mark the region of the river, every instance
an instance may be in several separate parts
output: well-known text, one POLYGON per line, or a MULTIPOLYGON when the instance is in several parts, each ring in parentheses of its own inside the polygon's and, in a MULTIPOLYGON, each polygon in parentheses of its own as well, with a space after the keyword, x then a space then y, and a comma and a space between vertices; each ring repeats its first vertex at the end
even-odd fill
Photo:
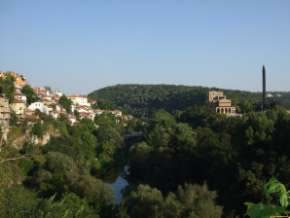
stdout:
POLYGON ((125 177, 128 173, 128 166, 125 166, 122 172, 120 172, 118 176, 114 181, 106 183, 109 184, 111 186, 114 194, 115 202, 116 204, 120 204, 123 195, 122 192, 129 184, 125 177))

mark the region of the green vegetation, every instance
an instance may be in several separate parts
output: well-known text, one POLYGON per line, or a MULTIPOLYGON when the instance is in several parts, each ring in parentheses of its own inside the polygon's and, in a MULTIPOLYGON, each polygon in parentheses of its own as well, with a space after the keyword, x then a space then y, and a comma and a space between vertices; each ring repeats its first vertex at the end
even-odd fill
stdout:
POLYGON ((69 99, 64 95, 59 99, 59 103, 68 113, 72 113, 71 112, 72 101, 69 99))
POLYGON ((121 217, 129 217, 133 218, 138 217, 145 217, 152 218, 156 217, 163 218, 174 218, 178 217, 189 218, 197 218, 201 217, 216 218, 220 218, 222 214, 222 209, 220 206, 216 206, 215 203, 216 193, 209 191, 206 185, 201 186, 195 185, 190 185, 186 184, 184 187, 180 186, 177 191, 177 193, 169 193, 166 197, 157 189, 151 188, 150 186, 142 185, 138 186, 137 190, 132 192, 125 198, 121 207, 121 217))
POLYGON ((290 148, 290 139, 287 133, 290 122, 289 116, 284 110, 279 108, 263 113, 249 113, 240 118, 229 118, 216 114, 205 108, 191 108, 175 117, 166 112, 158 112, 148 127, 143 141, 138 143, 131 148, 129 157, 130 179, 133 183, 148 184, 152 187, 156 187, 164 193, 168 193, 177 190, 178 186, 186 183, 201 184, 206 180, 208 185, 218 193, 217 204, 224 206, 224 216, 229 217, 244 214, 243 202, 252 201, 256 202, 264 198, 263 186, 270 177, 276 177, 288 186, 290 181, 290 148))
POLYGON ((248 208, 247 215, 252 218, 266 218, 276 216, 289 216, 290 212, 287 208, 290 204, 290 189, 288 192, 285 186, 277 180, 275 179, 271 179, 265 186, 265 191, 266 195, 270 196, 271 195, 277 195, 279 199, 279 205, 258 203, 260 204, 246 203, 246 204, 248 208))
POLYGON ((116 85, 118 86, 109 87, 99 90, 90 94, 89 97, 94 99, 99 100, 101 106, 114 105, 123 109, 131 114, 141 117, 147 117, 151 115, 158 110, 163 109, 172 112, 176 110, 181 110, 195 104, 199 104, 200 105, 206 103, 207 97, 207 89, 199 87, 173 86, 169 85, 116 85))
POLYGON ((33 103, 38 101, 39 99, 39 98, 32 88, 31 86, 27 85, 25 85, 22 89, 22 94, 26 96, 27 98, 27 104, 29 105, 33 103))
POLYGON ((0 78, 0 93, 5 95, 4 96, 9 100, 10 104, 14 99, 15 92, 14 79, 11 75, 7 75, 4 79, 2 78, 0 78))
MULTIPOLYGON (((118 101, 113 100, 111 105, 117 105, 149 119, 135 119, 126 121, 107 113, 97 116, 94 121, 82 119, 72 127, 65 117, 55 120, 39 112, 41 120, 31 123, 20 119, 11 123, 11 130, 6 144, 0 148, 0 218, 21 217, 56 217, 143 218, 197 218, 201 217, 216 218, 228 218, 249 216, 253 218, 275 214, 284 215, 289 209, 290 163, 290 117, 285 109, 274 105, 264 112, 255 112, 254 95, 236 92, 225 93, 235 100, 235 93, 241 109, 246 112, 242 117, 227 117, 213 112, 211 107, 206 102, 206 89, 198 88, 192 94, 189 87, 184 87, 170 98, 174 88, 170 86, 159 87, 159 100, 147 93, 142 104, 138 99, 130 100, 150 87, 153 94, 156 87, 149 86, 142 89, 118 94, 112 99, 120 97, 118 101), (130 185, 123 191, 123 198, 119 204, 115 204, 112 188, 105 181, 114 181, 111 171, 117 171, 126 165, 129 173, 124 175, 130 185), (41 139, 48 135, 52 136, 47 144, 42 146, 34 144, 40 140, 31 140, 31 138, 41 139), (182 99, 187 92, 188 98, 182 99)), ((68 103, 65 96, 62 101, 68 103)))
MULTIPOLYGON (((114 210, 114 204, 113 194, 111 188, 103 182, 100 176, 103 172, 114 166, 116 161, 115 155, 120 154, 120 147, 122 143, 122 125, 114 122, 106 117, 99 117, 97 121, 93 122, 89 120, 81 120, 76 126, 71 126, 64 120, 54 120, 44 116, 43 122, 38 122, 31 126, 24 123, 20 125, 26 125, 26 131, 30 132, 34 136, 41 138, 45 133, 56 132, 56 136, 51 139, 47 145, 43 147, 27 142, 20 151, 8 149, 10 147, 5 147, 1 150, 0 167, 1 180, 0 205, 0 217, 81 217, 110 217, 114 210)), ((14 130, 20 133, 23 127, 15 126, 14 130)))
MULTIPOLYGON (((145 118, 151 117, 156 112, 161 109, 173 113, 178 113, 178 111, 182 111, 192 106, 199 106, 207 104, 209 87, 201 87, 174 85, 144 85, 130 84, 128 85, 119 85, 108 87, 92 92, 89 97, 98 101, 98 106, 102 108, 107 108, 118 107, 125 111, 138 117, 145 118)), ((234 105, 238 105, 240 110, 243 112, 249 112, 260 108, 261 97, 261 93, 251 92, 236 90, 223 90, 226 96, 232 100, 234 105)), ((276 92, 273 97, 268 99, 269 108, 275 105, 281 105, 287 108, 290 108, 290 92, 276 92)))

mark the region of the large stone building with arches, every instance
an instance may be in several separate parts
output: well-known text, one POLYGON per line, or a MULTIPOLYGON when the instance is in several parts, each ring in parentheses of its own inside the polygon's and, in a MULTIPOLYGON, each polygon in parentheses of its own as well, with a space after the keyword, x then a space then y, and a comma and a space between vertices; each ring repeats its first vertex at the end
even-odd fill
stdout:
POLYGON ((236 107, 233 106, 231 100, 226 98, 226 97, 222 91, 209 91, 209 103, 210 103, 215 106, 215 109, 216 113, 223 114, 231 116, 233 116, 237 114, 236 111, 236 107))

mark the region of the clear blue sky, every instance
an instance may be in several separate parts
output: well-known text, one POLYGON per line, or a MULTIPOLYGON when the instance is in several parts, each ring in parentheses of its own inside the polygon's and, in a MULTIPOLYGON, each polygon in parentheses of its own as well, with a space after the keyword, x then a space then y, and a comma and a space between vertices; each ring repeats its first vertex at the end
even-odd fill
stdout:
POLYGON ((261 67, 265 63, 268 73, 268 87, 272 90, 290 90, 290 0, 104 0, 0 0, 0 71, 11 70, 23 73, 34 86, 48 85, 62 90, 68 93, 86 93, 98 88, 119 83, 163 83, 210 86, 251 90, 261 90, 261 67))

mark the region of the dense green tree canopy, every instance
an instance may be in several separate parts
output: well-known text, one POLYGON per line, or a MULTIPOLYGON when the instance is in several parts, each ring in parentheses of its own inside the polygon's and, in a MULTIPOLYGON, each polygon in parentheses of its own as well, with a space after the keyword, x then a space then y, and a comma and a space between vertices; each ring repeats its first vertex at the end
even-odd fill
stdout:
POLYGON ((71 112, 72 101, 69 99, 64 95, 59 99, 59 103, 68 113, 72 113, 71 112))
MULTIPOLYGON (((188 86, 164 85, 145 85, 130 84, 126 85, 119 85, 108 87, 92 92, 89 97, 100 102, 100 106, 105 108, 108 104, 110 109, 114 105, 136 116, 146 118, 150 117, 157 111, 161 109, 175 113, 179 111, 195 105, 203 105, 207 103, 208 95, 208 91, 212 88, 188 86)), ((233 90, 223 90, 226 96, 233 101, 234 105, 237 105, 239 110, 243 112, 249 112, 257 109, 260 110, 261 97, 262 97, 261 93, 233 90)), ((280 92, 278 93, 273 93, 273 97, 267 100, 269 106, 278 104, 290 109, 290 92, 280 92)))
POLYGON ((169 193, 166 197, 157 189, 149 187, 151 186, 142 185, 138 186, 136 191, 131 192, 128 196, 124 199, 122 207, 122 216, 125 217, 124 213, 129 217, 140 217, 153 218, 157 217, 162 218, 197 218, 201 217, 216 218, 220 218, 222 214, 222 207, 216 205, 215 201, 216 197, 216 193, 209 191, 206 185, 201 186, 195 185, 190 185, 186 184, 184 187, 182 186, 179 187, 177 193, 169 193))
POLYGON ((11 103, 14 99, 15 91, 14 78, 10 75, 8 75, 4 78, 0 78, 0 93, 4 95, 9 101, 11 103))
POLYGON ((187 182, 194 183, 200 183, 207 181, 209 186, 219 192, 218 202, 225 206, 225 214, 241 214, 243 210, 243 203, 247 200, 257 201, 263 198, 263 186, 268 179, 275 177, 289 185, 290 171, 290 160, 289 151, 290 141, 287 133, 290 120, 288 114, 283 110, 279 108, 265 112, 244 114, 244 117, 229 118, 215 114, 204 108, 194 108, 185 111, 176 118, 166 112, 159 112, 154 115, 145 135, 144 141, 136 144, 131 148, 130 157, 130 178, 134 181, 140 182, 156 187, 165 192, 176 190, 179 185, 187 182))
POLYGON ((263 112, 255 112, 254 93, 227 92, 227 95, 240 104, 240 109, 245 112, 242 117, 229 117, 215 113, 209 105, 201 103, 206 99, 206 92, 201 88, 192 89, 188 87, 182 87, 180 92, 171 87, 146 86, 141 92, 136 85, 136 93, 121 93, 111 96, 114 104, 147 116, 147 120, 135 118, 128 120, 114 117, 110 112, 97 115, 94 121, 83 119, 72 126, 65 117, 55 120, 41 113, 37 114, 41 121, 26 121, 21 119, 11 123, 10 131, 7 142, 3 143, 0 150, 0 217, 74 217, 134 218, 139 217, 181 217, 203 217, 224 218, 243 217, 246 212, 245 201, 266 205, 276 202, 276 195, 267 196, 264 192, 264 186, 273 176, 282 182, 287 190, 290 186, 290 117, 286 109, 276 106, 263 112), (117 182, 125 178, 130 184, 123 192, 123 199, 119 205, 114 203, 114 198, 111 187, 108 183, 117 182), (47 135, 52 137, 45 146, 34 145, 31 136, 40 138, 47 135), (143 92, 149 92, 144 97, 134 98, 143 92), (15 144, 22 140, 24 145, 17 148, 15 144), (239 100, 248 98, 252 99, 242 104, 239 100), (122 167, 126 167, 123 173, 116 173, 122 167), (186 102, 182 97, 187 93, 188 97, 186 102), (127 102, 132 96, 134 104, 127 102), (24 197, 30 201, 21 203, 24 197), (157 89, 158 94, 154 95, 157 89))
POLYGON ((24 94, 27 98, 27 104, 29 105, 39 100, 39 98, 35 92, 34 91, 32 87, 28 85, 27 85, 23 87, 22 90, 22 94, 24 94))

